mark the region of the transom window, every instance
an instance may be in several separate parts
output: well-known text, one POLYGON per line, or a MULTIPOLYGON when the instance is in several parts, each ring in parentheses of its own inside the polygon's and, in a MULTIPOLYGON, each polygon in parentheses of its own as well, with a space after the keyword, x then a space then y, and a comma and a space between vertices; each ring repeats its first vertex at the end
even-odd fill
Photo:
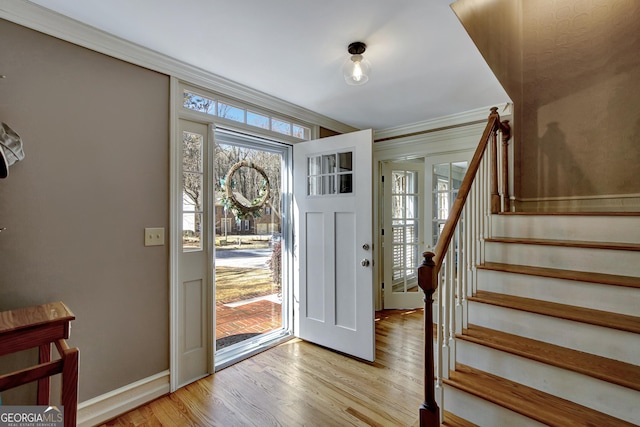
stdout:
POLYGON ((196 111, 259 128, 290 136, 302 140, 309 140, 311 137, 311 131, 309 127, 303 125, 284 118, 273 116, 263 112, 259 112, 249 107, 238 106, 223 100, 201 95, 193 91, 184 89, 183 94, 183 107, 187 109, 196 111))

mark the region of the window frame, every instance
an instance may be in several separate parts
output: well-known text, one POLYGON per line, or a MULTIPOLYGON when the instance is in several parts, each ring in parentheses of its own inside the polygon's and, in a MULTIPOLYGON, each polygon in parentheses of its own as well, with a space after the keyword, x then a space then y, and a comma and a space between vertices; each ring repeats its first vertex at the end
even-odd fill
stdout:
POLYGON ((179 108, 182 114, 194 115, 210 122, 215 121, 217 125, 235 128, 241 131, 279 141, 294 143, 312 140, 318 138, 319 126, 308 123, 258 106, 223 96, 215 92, 199 88, 183 83, 179 83, 180 96, 182 100, 179 104, 179 108), (186 107, 184 101, 186 92, 213 102, 213 106, 209 107, 208 111, 213 110, 214 113, 186 107), (221 104, 243 111, 243 121, 221 117, 218 111, 221 104), (248 118, 250 114, 260 115, 267 119, 269 128, 255 125, 248 123, 248 118), (274 121, 289 125, 289 134, 274 129, 274 121), (294 130, 302 128, 305 138, 296 137, 294 130))

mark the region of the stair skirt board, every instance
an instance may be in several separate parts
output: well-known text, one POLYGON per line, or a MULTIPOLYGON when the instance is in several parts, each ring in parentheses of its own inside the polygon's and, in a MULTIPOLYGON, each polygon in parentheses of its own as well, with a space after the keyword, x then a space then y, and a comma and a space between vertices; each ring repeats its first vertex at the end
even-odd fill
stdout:
POLYGON ((640 392, 572 371, 560 368, 509 353, 497 350, 478 344, 463 340, 457 340, 457 362, 539 390, 596 410, 603 413, 640 425, 640 392))
POLYGON ((640 251, 636 251, 605 249, 590 249, 562 246, 541 246, 530 244, 515 243, 485 242, 485 261, 518 265, 525 265, 561 269, 632 276, 637 275, 640 262, 640 251))
POLYGON ((628 315, 638 316, 640 304, 640 289, 622 286, 616 286, 528 275, 515 273, 490 270, 478 269, 478 283, 479 289, 492 292, 559 303, 628 315))
POLYGON ((479 426, 504 427, 544 427, 545 425, 520 414, 461 390, 455 387, 445 384, 443 401, 442 405, 445 410, 453 413, 479 426))
POLYGON ((633 364, 640 365, 640 336, 633 333, 537 314, 473 301, 469 301, 468 310, 468 319, 469 323, 561 346, 633 364))

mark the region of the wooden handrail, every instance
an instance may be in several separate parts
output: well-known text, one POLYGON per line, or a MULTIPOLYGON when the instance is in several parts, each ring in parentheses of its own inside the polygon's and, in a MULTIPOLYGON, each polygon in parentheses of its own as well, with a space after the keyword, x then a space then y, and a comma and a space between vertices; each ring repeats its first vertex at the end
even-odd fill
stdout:
POLYGON ((420 408, 420 427, 434 427, 440 425, 440 416, 435 397, 435 382, 433 340, 433 295, 438 287, 438 276, 462 214, 465 204, 477 175, 482 160, 489 147, 491 155, 490 164, 490 205, 492 213, 496 213, 503 208, 509 208, 508 182, 508 162, 507 143, 510 137, 510 128, 507 120, 501 123, 497 108, 493 107, 489 116, 488 121, 478 146, 471 161, 437 243, 434 252, 423 252, 423 264, 418 269, 418 284, 424 293, 424 382, 424 401, 420 408), (498 178, 497 135, 498 130, 502 133, 502 144, 503 154, 501 158, 502 166, 502 197, 505 202, 501 208, 500 200, 501 196, 498 191, 498 178))
MULTIPOLYGON (((466 173, 441 234, 436 245, 434 258, 436 274, 440 271, 446 253, 449 247, 455 228, 458 223, 472 184, 477 174, 480 163, 489 143, 490 137, 495 137, 497 131, 500 127, 500 117, 497 112, 497 108, 493 107, 479 144, 470 163, 466 173)), ((497 165, 493 164, 497 169, 497 165)))

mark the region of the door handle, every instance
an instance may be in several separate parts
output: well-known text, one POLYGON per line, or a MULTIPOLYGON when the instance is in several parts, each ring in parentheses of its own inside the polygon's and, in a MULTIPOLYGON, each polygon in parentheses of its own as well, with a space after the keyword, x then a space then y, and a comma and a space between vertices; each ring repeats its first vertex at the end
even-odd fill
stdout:
POLYGON ((362 247, 365 251, 369 250, 370 247, 369 244, 365 243, 365 245, 364 243, 362 247))
POLYGON ((361 265, 364 267, 368 267, 370 263, 371 262, 367 259, 363 259, 361 262, 361 265))

